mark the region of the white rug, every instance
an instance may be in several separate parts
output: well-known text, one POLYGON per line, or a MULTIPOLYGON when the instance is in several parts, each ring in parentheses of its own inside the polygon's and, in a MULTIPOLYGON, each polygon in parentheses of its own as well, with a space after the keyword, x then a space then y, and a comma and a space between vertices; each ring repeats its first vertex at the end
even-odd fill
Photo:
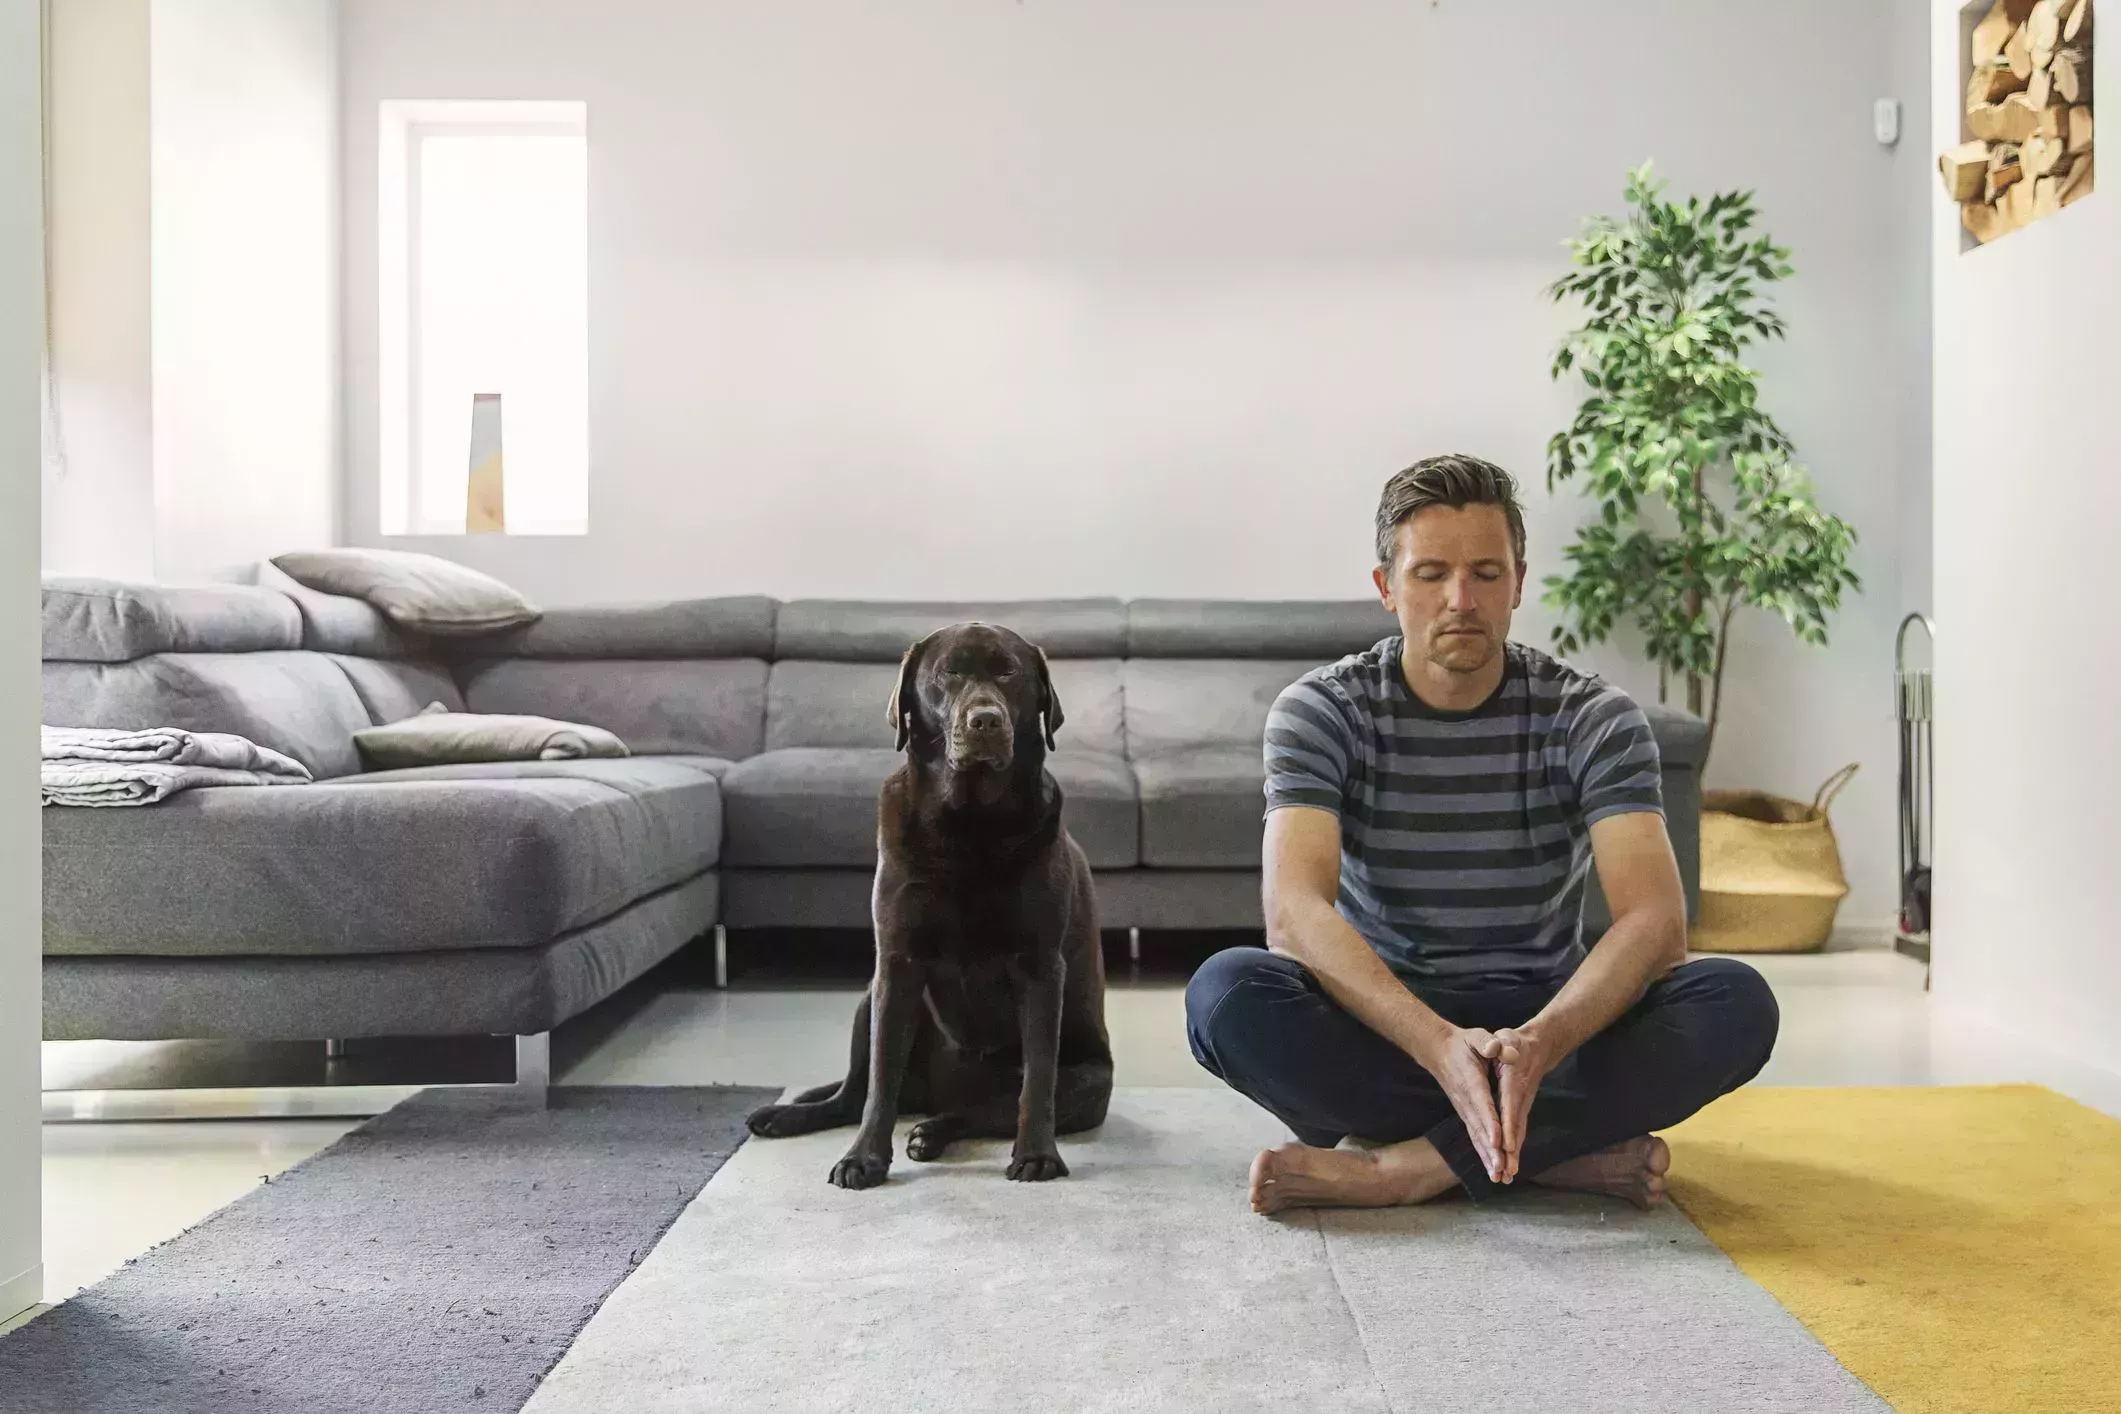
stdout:
POLYGON ((1885 1407, 1789 1315, 1672 1209, 1644 1215, 1616 1202, 1527 1193, 1478 1207, 1461 1202, 1379 1212, 1302 1213, 1271 1221, 1248 1212, 1243 1183, 1253 1153, 1288 1138, 1277 1123, 1234 1094, 1212 1090, 1121 1090, 1102 1131, 1061 1143, 1073 1176, 1042 1186, 1005 1181, 1006 1142, 961 1145, 944 1164, 918 1165, 900 1157, 881 1190, 844 1193, 824 1181, 852 1131, 745 1144, 594 1318, 527 1407, 531 1414, 716 1410, 1431 1410, 1878 1410, 1885 1407))

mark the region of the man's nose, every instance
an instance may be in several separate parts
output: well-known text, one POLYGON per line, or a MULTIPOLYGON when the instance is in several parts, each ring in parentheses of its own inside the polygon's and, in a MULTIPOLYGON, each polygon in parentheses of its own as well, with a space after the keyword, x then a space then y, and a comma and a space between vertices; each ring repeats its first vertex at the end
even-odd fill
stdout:
POLYGON ((1474 582, 1470 575, 1452 575, 1447 583, 1447 594, 1448 604, 1451 609, 1463 612, 1471 610, 1477 606, 1474 582))

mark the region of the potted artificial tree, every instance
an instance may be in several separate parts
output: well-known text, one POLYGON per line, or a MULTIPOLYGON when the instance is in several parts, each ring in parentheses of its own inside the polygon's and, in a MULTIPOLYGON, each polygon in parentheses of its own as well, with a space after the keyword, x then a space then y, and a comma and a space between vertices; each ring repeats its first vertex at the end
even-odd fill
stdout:
MULTIPOLYGON (((1750 191, 1668 201, 1647 164, 1627 176, 1625 216, 1592 218, 1569 245, 1574 270, 1549 289, 1553 299, 1580 302, 1586 320, 1565 337, 1553 362, 1553 377, 1580 376, 1587 392, 1572 422, 1548 444, 1548 488, 1577 483, 1601 510, 1565 550, 1567 570, 1546 580, 1545 601, 1561 613, 1553 638, 1564 654, 1631 627, 1659 673, 1660 701, 1682 686, 1686 709, 1705 721, 1713 753, 1733 619, 1746 606, 1778 615, 1805 642, 1825 645, 1829 617, 1859 582, 1848 561, 1856 535, 1847 522, 1822 510, 1785 434, 1759 402, 1759 374, 1743 361, 1747 347, 1785 332, 1764 291, 1793 273, 1786 250, 1751 230, 1758 216, 1750 191)), ((1846 886, 1825 818, 1825 790, 1809 805, 1755 792, 1705 792, 1699 945, 1787 949, 1821 945, 1846 886)))

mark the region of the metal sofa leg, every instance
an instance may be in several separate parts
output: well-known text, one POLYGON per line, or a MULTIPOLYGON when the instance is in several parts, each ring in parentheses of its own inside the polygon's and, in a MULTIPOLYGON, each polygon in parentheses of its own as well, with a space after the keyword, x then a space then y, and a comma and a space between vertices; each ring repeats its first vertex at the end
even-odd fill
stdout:
POLYGON ((327 1060, 341 1060, 346 1058, 349 1053, 348 1043, 342 1039, 328 1039, 325 1043, 325 1054, 327 1060))
POLYGON ((717 989, 728 989, 728 978, 727 930, 725 925, 717 924, 714 929, 714 984, 717 989))
POLYGON ((1128 933, 1129 959, 1133 963, 1138 964, 1141 959, 1141 929, 1136 926, 1129 926, 1128 933))
POLYGON ((550 1049, 550 1031, 526 1035, 519 1035, 514 1038, 515 1066, 514 1097, 537 1108, 546 1108, 551 1074, 550 1049))

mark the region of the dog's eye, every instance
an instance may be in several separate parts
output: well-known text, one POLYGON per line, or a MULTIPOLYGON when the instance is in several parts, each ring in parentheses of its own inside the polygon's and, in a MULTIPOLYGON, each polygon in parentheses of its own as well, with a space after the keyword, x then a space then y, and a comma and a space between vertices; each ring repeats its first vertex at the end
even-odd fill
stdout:
POLYGON ((1017 670, 1012 666, 1005 666, 996 672, 996 677, 1001 680, 1006 680, 1012 678, 1017 675, 1017 670))

